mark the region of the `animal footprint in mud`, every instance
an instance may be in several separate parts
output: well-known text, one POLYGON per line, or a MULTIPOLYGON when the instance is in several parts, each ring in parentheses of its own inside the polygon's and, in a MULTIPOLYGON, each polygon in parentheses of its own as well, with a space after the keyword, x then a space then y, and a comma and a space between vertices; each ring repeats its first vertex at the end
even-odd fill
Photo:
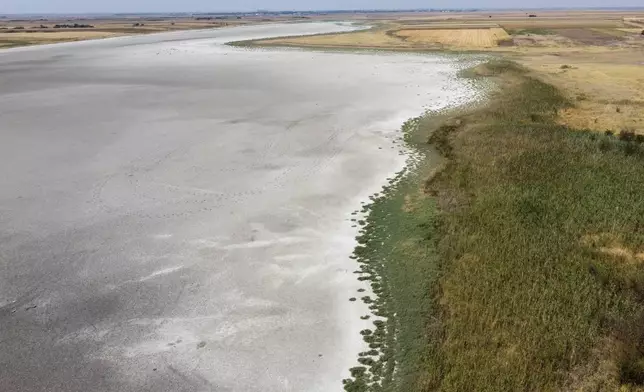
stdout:
POLYGON ((182 341, 181 339, 176 340, 178 341, 168 343, 167 345, 173 347, 183 342, 182 341))

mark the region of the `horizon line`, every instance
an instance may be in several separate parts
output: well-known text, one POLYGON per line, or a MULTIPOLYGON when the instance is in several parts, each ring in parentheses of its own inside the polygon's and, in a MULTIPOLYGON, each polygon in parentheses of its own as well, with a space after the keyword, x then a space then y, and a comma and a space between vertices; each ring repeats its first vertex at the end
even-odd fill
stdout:
POLYGON ((511 7, 488 8, 484 7, 459 7, 451 8, 447 7, 427 8, 383 8, 361 9, 275 9, 277 10, 266 9, 231 11, 140 11, 133 12, 117 11, 87 12, 40 12, 18 13, 10 13, 4 14, 0 13, 0 17, 15 16, 32 16, 39 15, 62 16, 85 15, 193 15, 202 14, 223 15, 246 14, 287 13, 358 13, 362 12, 367 13, 402 12, 416 12, 451 11, 455 12, 472 11, 511 11, 534 10, 550 11, 565 10, 576 10, 580 11, 591 10, 613 10, 617 11, 622 10, 644 10, 644 6, 614 6, 610 7, 523 7, 519 8, 511 7))

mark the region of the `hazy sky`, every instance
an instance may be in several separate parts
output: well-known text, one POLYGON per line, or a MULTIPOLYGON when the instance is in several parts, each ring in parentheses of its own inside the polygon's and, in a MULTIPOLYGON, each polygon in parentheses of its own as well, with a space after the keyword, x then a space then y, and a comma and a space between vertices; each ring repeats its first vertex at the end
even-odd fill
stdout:
POLYGON ((595 7, 618 6, 643 6, 644 2, 640 0, 616 0, 608 2, 604 0, 530 0, 519 2, 515 0, 432 0, 428 1, 416 0, 242 0, 235 1, 225 0, 75 0, 0 0, 0 14, 23 13, 79 13, 102 12, 170 12, 253 11, 258 9, 279 10, 359 9, 396 8, 440 8, 475 7, 504 8, 531 7, 535 8, 552 7, 595 7))

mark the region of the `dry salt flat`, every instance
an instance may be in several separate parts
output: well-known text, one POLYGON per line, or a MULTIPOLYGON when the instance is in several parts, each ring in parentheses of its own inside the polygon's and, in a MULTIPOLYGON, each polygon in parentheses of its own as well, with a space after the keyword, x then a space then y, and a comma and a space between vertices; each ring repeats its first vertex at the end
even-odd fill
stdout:
POLYGON ((5 50, 0 55, 0 391, 247 391, 339 391, 364 344, 358 332, 369 322, 358 319, 366 312, 365 305, 348 301, 362 285, 352 273, 357 267, 349 257, 355 245, 350 213, 406 164, 399 146, 393 144, 404 121, 425 111, 468 101, 474 95, 470 86, 455 76, 461 64, 453 58, 407 54, 314 52, 294 49, 254 50, 226 46, 227 41, 352 30, 348 24, 311 23, 251 26, 218 30, 181 32, 5 50))

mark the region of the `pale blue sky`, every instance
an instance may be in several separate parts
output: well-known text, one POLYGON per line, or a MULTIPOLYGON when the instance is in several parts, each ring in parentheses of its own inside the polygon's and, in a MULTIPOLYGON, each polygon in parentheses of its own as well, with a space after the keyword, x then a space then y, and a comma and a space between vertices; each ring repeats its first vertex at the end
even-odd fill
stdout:
POLYGON ((359 9, 432 8, 467 8, 471 7, 506 8, 530 7, 534 8, 555 7, 596 7, 617 6, 625 7, 644 6, 644 2, 640 0, 617 0, 608 2, 604 0, 553 0, 525 1, 519 2, 515 0, 433 0, 429 1, 415 0, 239 0, 217 0, 213 1, 201 0, 0 0, 0 14, 23 13, 80 13, 113 12, 204 12, 252 11, 258 9, 279 10, 359 9))

